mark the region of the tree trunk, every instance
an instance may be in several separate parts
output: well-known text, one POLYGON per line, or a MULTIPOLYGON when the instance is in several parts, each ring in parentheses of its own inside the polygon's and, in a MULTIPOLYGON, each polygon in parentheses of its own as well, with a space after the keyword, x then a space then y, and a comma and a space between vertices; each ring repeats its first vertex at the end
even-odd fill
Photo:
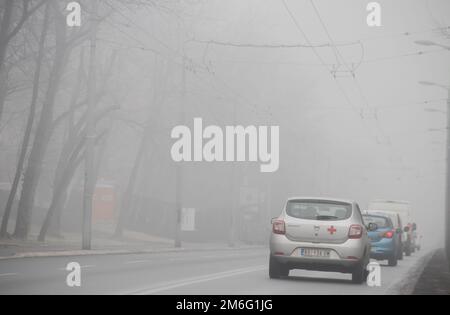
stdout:
MULTIPOLYGON (((82 123, 86 121, 86 114, 82 116, 76 124, 74 122, 74 115, 79 97, 83 77, 84 65, 84 51, 82 48, 80 55, 80 59, 79 70, 77 76, 76 83, 72 91, 68 117, 68 137, 61 152, 55 174, 54 184, 55 190, 58 186, 58 184, 63 173, 67 166, 68 160, 77 141, 80 130, 83 126, 82 123)), ((97 105, 105 93, 108 80, 110 78, 116 57, 116 52, 114 52, 111 57, 107 70, 102 79, 100 91, 96 97, 95 102, 97 105)), ((61 233, 60 225, 61 221, 61 213, 67 198, 67 192, 64 192, 65 196, 63 196, 59 206, 57 207, 54 215, 54 219, 50 227, 51 232, 54 232, 58 237, 61 233)), ((95 113, 94 117, 95 123, 105 117, 108 112, 116 107, 108 107, 95 113)))
MULTIPOLYGON (((48 0, 42 0, 38 3, 32 8, 28 7, 31 1, 22 1, 23 8, 22 13, 19 19, 17 24, 12 28, 12 21, 14 13, 14 2, 18 2, 13 0, 3 0, 3 14, 2 19, 0 23, 0 76, 4 75, 6 54, 9 43, 11 39, 15 37, 22 28, 24 24, 32 14, 34 14, 41 6, 45 4, 48 0)), ((1 121, 3 109, 3 104, 0 102, 0 121, 1 121)), ((6 89, 5 89, 0 86, 0 93, 6 93, 7 93, 6 89)), ((0 94, 0 100, 5 99, 7 95, 0 94)))
MULTIPOLYGON (((48 230, 54 214, 57 210, 64 202, 64 198, 67 193, 67 189, 72 179, 75 172, 79 166, 83 159, 83 154, 79 155, 79 151, 71 157, 70 161, 67 166, 59 181, 57 186, 53 194, 52 202, 47 213, 39 234, 38 241, 44 242, 48 230)), ((79 150, 83 147, 82 143, 79 150)))
POLYGON ((147 143, 151 135, 150 121, 152 117, 158 115, 162 107, 162 97, 160 93, 164 90, 164 81, 167 77, 163 75, 163 70, 160 66, 158 57, 155 57, 155 69, 157 69, 154 74, 153 83, 153 100, 152 102, 155 107, 155 111, 149 113, 149 116, 147 122, 147 126, 144 128, 143 135, 130 175, 126 189, 122 198, 118 220, 114 234, 114 237, 120 238, 123 234, 123 230, 125 226, 132 200, 132 196, 135 190, 137 181, 138 174, 143 157, 146 150, 147 143))
MULTIPOLYGON (((72 91, 69 108, 67 131, 67 138, 61 152, 56 169, 53 184, 54 195, 55 193, 68 166, 70 156, 76 145, 76 135, 78 131, 74 123, 74 115, 81 88, 84 66, 84 50, 81 48, 79 66, 77 75, 75 85, 72 91)), ((65 204, 67 197, 66 189, 61 199, 61 200, 56 208, 56 212, 54 216, 54 220, 50 227, 50 233, 53 233, 57 236, 61 236, 61 214, 64 203, 65 204)))
POLYGON ((0 124, 1 122, 2 116, 4 108, 4 105, 6 101, 8 90, 8 75, 6 71, 2 71, 1 73, 0 71, 0 124))
MULTIPOLYGON (((82 150, 85 145, 86 140, 85 136, 82 136, 76 148, 70 157, 68 162, 64 171, 59 178, 59 180, 53 194, 52 201, 45 218, 44 223, 41 228, 38 240, 44 242, 51 223, 54 215, 58 212, 65 202, 67 197, 67 190, 74 176, 75 172, 78 168, 83 160, 84 156, 85 155, 81 154, 82 150)), ((96 144, 103 139, 104 135, 102 135, 96 139, 96 144)), ((82 133, 85 134, 86 132, 82 133)), ((98 169, 98 163, 97 168, 98 169)))
POLYGON ((6 78, 4 74, 4 62, 6 56, 9 30, 11 25, 12 16, 14 3, 14 0, 5 0, 4 5, 4 11, 1 22, 0 27, 0 101, 3 100, 0 104, 0 121, 1 121, 3 110, 3 104, 6 97, 6 78))
POLYGON ((36 68, 33 81, 33 88, 30 109, 27 121, 26 128, 23 139, 19 155, 19 158, 14 179, 13 182, 5 209, 0 230, 0 237, 6 237, 8 224, 13 205, 21 177, 29 143, 34 122, 37 102, 39 92, 40 78, 44 52, 49 23, 49 7, 47 4, 46 8, 42 31, 39 43, 38 55, 36 63, 36 68))
POLYGON ((146 147, 147 137, 144 135, 137 153, 135 159, 128 182, 127 187, 125 192, 121 203, 120 212, 117 225, 115 230, 114 237, 120 238, 123 234, 123 231, 126 219, 126 215, 129 213, 128 210, 130 207, 132 198, 132 194, 134 193, 138 175, 144 153, 145 153, 146 147))
POLYGON ((63 21, 61 22, 60 18, 56 18, 55 27, 56 25, 56 36, 57 42, 56 46, 55 59, 51 72, 50 79, 45 99, 36 133, 35 139, 32 147, 25 174, 23 188, 19 202, 18 211, 14 236, 20 239, 26 239, 29 231, 30 221, 36 190, 42 170, 42 165, 51 135, 53 116, 53 112, 57 91, 58 91, 68 54, 66 43, 66 28, 63 21))

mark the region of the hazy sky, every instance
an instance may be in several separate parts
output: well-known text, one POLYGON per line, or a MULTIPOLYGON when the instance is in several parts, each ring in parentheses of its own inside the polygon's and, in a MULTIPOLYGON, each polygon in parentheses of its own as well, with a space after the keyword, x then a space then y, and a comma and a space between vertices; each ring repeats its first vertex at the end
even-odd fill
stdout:
MULTIPOLYGON (((445 132, 428 132, 429 128, 445 128, 445 116, 441 113, 428 113, 425 108, 445 109, 446 90, 419 85, 417 81, 426 80, 450 86, 450 51, 435 47, 418 46, 414 41, 426 39, 449 45, 450 2, 445 0, 381 0, 382 27, 368 27, 366 21, 368 0, 314 0, 315 9, 310 0, 285 0, 287 7, 279 0, 205 0, 183 2, 182 8, 169 1, 168 8, 177 8, 167 13, 149 8, 131 11, 122 8, 113 16, 118 23, 102 25, 99 38, 105 58, 112 48, 119 49, 119 70, 112 82, 123 109, 116 115, 128 119, 153 122, 159 136, 156 143, 160 150, 147 158, 157 167, 147 176, 161 176, 151 191, 163 199, 173 197, 172 173, 161 171, 170 166, 170 130, 177 122, 183 85, 181 79, 181 64, 184 56, 190 70, 186 72, 184 107, 187 122, 192 123, 192 117, 202 117, 206 124, 279 125, 281 130, 280 171, 262 178, 272 185, 274 214, 282 206, 285 198, 295 195, 331 196, 356 199, 365 209, 371 199, 398 199, 412 201, 416 218, 425 234, 442 237, 445 132), (152 115, 148 116, 148 108, 154 89, 159 91, 162 107, 152 107, 152 115), (310 47, 283 48, 279 46, 296 44, 310 47)), ((129 125, 116 127, 115 140, 108 162, 113 173, 127 176, 140 137, 129 125)), ((195 166, 185 183, 200 194, 215 181, 217 195, 225 195, 220 179, 230 173, 226 165, 204 165, 195 166)), ((259 167, 255 165, 241 168, 240 184, 259 167)))

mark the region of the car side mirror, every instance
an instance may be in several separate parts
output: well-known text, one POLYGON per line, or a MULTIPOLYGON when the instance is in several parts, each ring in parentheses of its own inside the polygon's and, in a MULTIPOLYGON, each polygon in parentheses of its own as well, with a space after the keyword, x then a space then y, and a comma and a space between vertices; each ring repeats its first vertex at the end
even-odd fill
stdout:
POLYGON ((378 225, 375 223, 369 223, 367 227, 368 229, 368 231, 372 232, 377 230, 378 229, 378 225))
POLYGON ((404 226, 404 232, 407 233, 411 230, 410 229, 407 225, 405 228, 404 226))

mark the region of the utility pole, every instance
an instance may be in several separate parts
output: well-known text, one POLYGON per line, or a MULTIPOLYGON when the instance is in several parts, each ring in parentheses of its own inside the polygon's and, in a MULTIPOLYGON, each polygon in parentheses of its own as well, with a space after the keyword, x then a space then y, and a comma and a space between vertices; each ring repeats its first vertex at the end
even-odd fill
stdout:
POLYGON ((91 250, 92 217, 92 206, 95 181, 94 161, 95 131, 95 127, 94 114, 95 110, 96 76, 96 57, 97 43, 98 19, 98 0, 92 0, 92 14, 90 38, 90 57, 89 61, 88 94, 87 122, 86 126, 87 130, 86 135, 85 164, 85 181, 84 188, 83 211, 82 236, 82 250, 91 250))
MULTIPOLYGON (((180 161, 176 167, 176 227, 174 245, 176 248, 180 248, 182 246, 181 235, 182 231, 181 230, 182 213, 183 205, 183 189, 184 185, 183 166, 180 161)), ((184 44, 183 45, 182 67, 181 80, 180 107, 180 125, 183 125, 185 122, 185 110, 184 110, 186 99, 186 57, 185 53, 184 44)))
POLYGON ((447 134, 446 145, 446 186, 445 190, 446 194, 445 203, 445 229, 446 237, 445 244, 447 259, 450 266, 450 88, 448 88, 447 107, 446 106, 447 117, 447 121, 446 130, 447 134))
MULTIPOLYGON (((445 199, 445 247, 447 259, 450 267, 450 87, 435 83, 431 82, 421 81, 420 84, 424 85, 433 86, 437 86, 446 89, 448 93, 446 113, 447 117, 446 134, 447 134, 446 145, 446 176, 445 199)), ((443 48, 450 51, 450 46, 441 44, 430 40, 416 40, 415 43, 422 46, 434 46, 438 47, 443 48)))
MULTIPOLYGON (((236 188, 236 175, 237 171, 236 167, 236 163, 233 163, 232 166, 230 184, 231 184, 230 189, 230 203, 231 205, 229 211, 230 211, 229 216, 230 224, 229 228, 228 241, 228 247, 234 247, 236 242, 236 227, 237 223, 236 216, 236 210, 239 202, 236 196, 239 193, 236 188)), ((237 106, 234 100, 233 109, 233 125, 237 125, 237 106)))

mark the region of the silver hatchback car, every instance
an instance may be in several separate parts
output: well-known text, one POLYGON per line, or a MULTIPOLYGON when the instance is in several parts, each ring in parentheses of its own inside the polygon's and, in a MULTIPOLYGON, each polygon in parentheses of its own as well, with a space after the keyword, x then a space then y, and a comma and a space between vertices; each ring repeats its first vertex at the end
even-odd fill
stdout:
POLYGON ((370 261, 370 242, 366 229, 376 229, 376 226, 365 227, 360 209, 357 203, 353 201, 335 199, 307 198, 290 198, 280 216, 272 221, 272 232, 270 242, 270 251, 269 274, 270 278, 287 277, 291 269, 298 269, 352 273, 352 282, 357 283, 363 283, 367 277, 366 268, 370 261))

